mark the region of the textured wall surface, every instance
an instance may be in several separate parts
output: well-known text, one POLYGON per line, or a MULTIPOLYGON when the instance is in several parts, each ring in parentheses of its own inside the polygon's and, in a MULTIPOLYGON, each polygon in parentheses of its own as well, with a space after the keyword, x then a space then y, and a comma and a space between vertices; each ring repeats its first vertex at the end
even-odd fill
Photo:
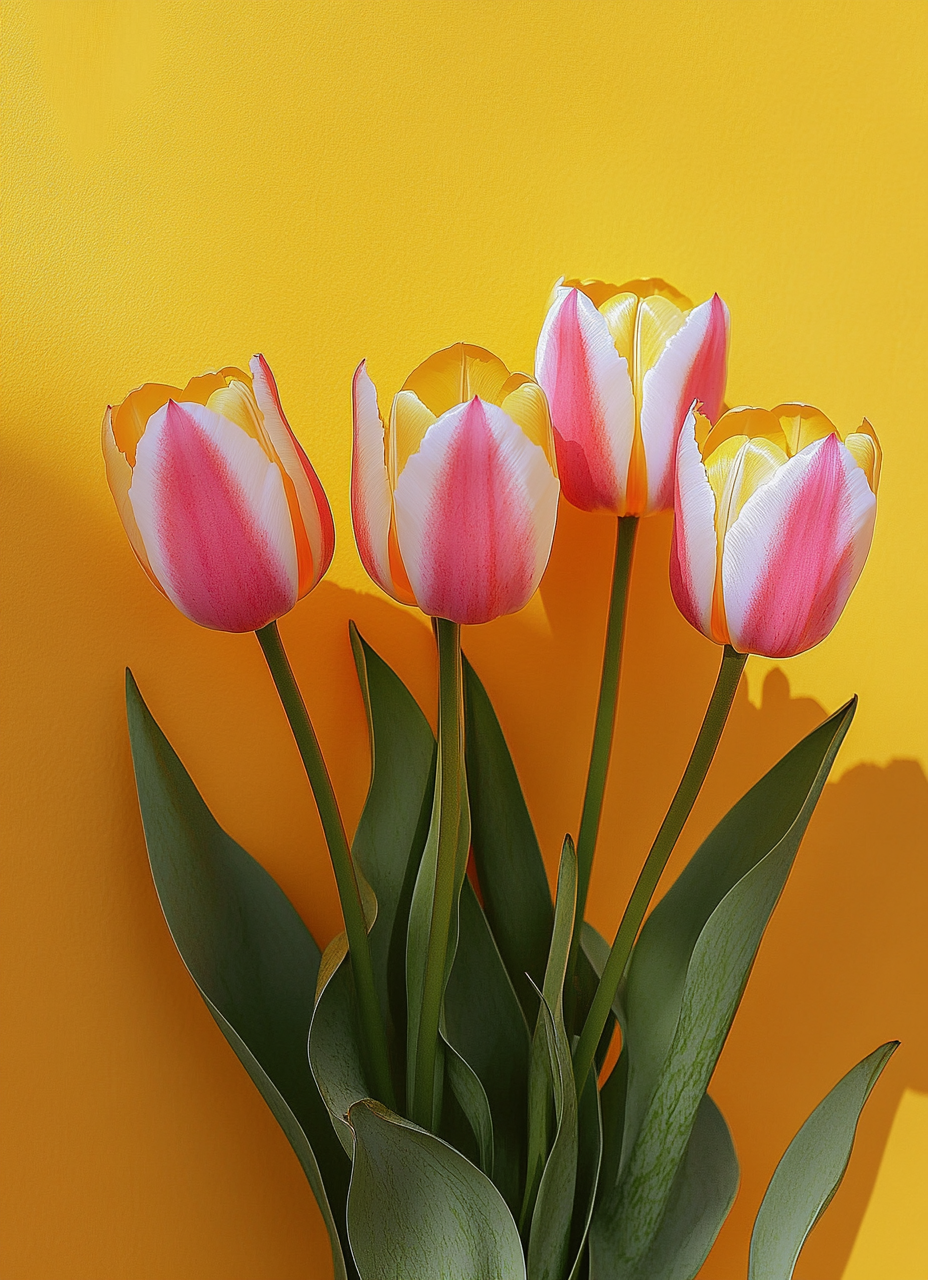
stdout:
MULTIPOLYGON (((810 400, 845 427, 870 417, 887 451, 875 545, 859 588, 831 639, 786 665, 752 660, 716 766, 674 861, 675 869, 734 798, 820 717, 858 691, 861 708, 763 947, 712 1090, 729 1118, 744 1166, 741 1195, 704 1274, 710 1280, 743 1276, 749 1223, 779 1153, 816 1100, 865 1052, 894 1035, 904 1042, 869 1104, 848 1181, 806 1249, 799 1277, 913 1280, 926 1274, 925 1244, 899 1211, 925 1160, 926 1025, 926 527, 928 523, 926 141, 928 7, 920 0, 533 0, 384 0, 8 1, 4 6, 4 602, 7 725, 2 775, 9 792, 4 849, 4 1278, 12 1280, 282 1280, 329 1275, 323 1231, 295 1158, 196 995, 166 933, 147 871, 120 697, 127 662, 222 823, 277 876, 321 942, 336 930, 338 905, 317 822, 254 640, 197 630, 151 588, 129 551, 104 481, 97 436, 103 407, 143 380, 175 381, 264 351, 333 503, 340 541, 330 578, 282 624, 351 823, 366 789, 367 746, 345 629, 352 616, 432 713, 435 673, 428 627, 368 584, 355 553, 348 516, 349 376, 361 356, 387 395, 427 353, 461 338, 490 346, 513 367, 529 368, 549 286, 562 272, 619 280, 660 273, 698 302, 717 289, 733 309, 729 404, 810 400)), ((550 863, 578 815, 595 696, 611 552, 612 522, 565 509, 541 597, 522 615, 469 631, 464 646, 496 699, 550 863)), ((647 521, 636 562, 620 728, 591 903, 596 925, 611 929, 685 760, 713 679, 718 652, 677 617, 667 589, 668 521, 647 521)))

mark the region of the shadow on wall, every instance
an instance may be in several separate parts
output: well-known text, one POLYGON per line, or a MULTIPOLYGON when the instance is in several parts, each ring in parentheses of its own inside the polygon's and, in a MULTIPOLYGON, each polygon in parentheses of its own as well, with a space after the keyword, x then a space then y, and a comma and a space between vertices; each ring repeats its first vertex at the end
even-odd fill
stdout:
MULTIPOLYGON (((153 708, 222 823, 280 879, 322 944, 337 928, 336 897, 317 824, 283 720, 252 639, 206 632, 189 624, 146 583, 103 496, 92 507, 57 477, 31 475, 10 495, 24 556, 11 570, 19 601, 32 601, 34 626, 17 662, 25 738, 14 765, 22 772, 23 825, 46 858, 35 861, 36 884, 22 891, 47 905, 48 848, 74 859, 74 893, 107 893, 113 908, 94 937, 74 937, 74 954, 121 965, 150 1024, 175 1027, 167 1053, 191 1057, 190 1071, 225 1071, 226 1047, 186 991, 189 980, 171 954, 146 872, 121 705, 122 668, 131 663, 153 708), (41 804, 42 780, 49 769, 61 780, 62 808, 41 804), (65 820, 65 802, 87 814, 79 832, 65 820)), ((879 1043, 894 1036, 904 1041, 868 1106, 846 1184, 808 1245, 803 1266, 820 1280, 840 1280, 902 1089, 928 1090, 928 1030, 925 1026, 928 782, 916 763, 897 760, 885 768, 859 764, 827 787, 761 951, 712 1089, 733 1129, 743 1168, 740 1197, 704 1273, 705 1280, 744 1275, 750 1222, 774 1165, 806 1114, 845 1071, 879 1043)), ((464 643, 500 714, 552 874, 563 833, 577 828, 595 706, 615 522, 562 507, 554 554, 541 591, 542 606, 467 632, 464 643)), ((592 922, 610 936, 690 751, 716 672, 719 651, 689 628, 674 608, 667 582, 670 521, 660 517, 642 522, 634 570, 618 733, 590 902, 592 922)), ((429 630, 411 610, 325 582, 281 625, 351 826, 363 801, 369 767, 364 718, 346 637, 350 617, 433 715, 435 666, 429 630)), ((814 701, 791 698, 786 674, 770 672, 759 709, 740 691, 714 768, 668 871, 665 885, 728 807, 827 712, 814 701)), ((263 1186, 291 1181, 287 1146, 245 1126, 229 1095, 228 1122, 256 1149, 241 1176, 263 1186)), ((272 1226, 264 1196, 256 1192, 257 1236, 272 1226)), ((224 1113, 223 1089, 215 1089, 210 1103, 224 1113)), ((142 1025, 117 1034, 152 1038, 142 1025)), ((39 944, 24 936, 24 958, 39 944)))

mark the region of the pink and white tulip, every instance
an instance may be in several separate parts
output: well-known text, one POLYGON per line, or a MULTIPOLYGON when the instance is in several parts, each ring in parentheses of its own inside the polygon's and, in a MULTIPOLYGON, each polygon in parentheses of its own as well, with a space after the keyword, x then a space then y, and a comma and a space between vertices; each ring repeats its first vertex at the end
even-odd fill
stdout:
POLYGON ((607 510, 619 516, 641 516, 673 507, 673 476, 677 439, 687 411, 697 398, 712 422, 720 411, 725 386, 729 332, 729 311, 717 294, 697 307, 661 280, 648 279, 616 286, 597 281, 564 280, 556 286, 537 346, 535 373, 550 402, 559 473, 565 498, 580 510, 607 510))
POLYGON ((872 540, 881 457, 877 436, 866 419, 858 430, 841 438, 831 422, 816 409, 800 404, 784 404, 771 411, 752 408, 730 409, 713 428, 695 406, 688 415, 679 439, 675 495, 675 520, 671 562, 671 586, 676 603, 689 622, 708 637, 743 652, 782 658, 800 653, 821 642, 834 627, 861 573, 872 540))
POLYGON ((334 527, 328 501, 314 470, 284 416, 273 375, 262 355, 253 357, 249 374, 232 367, 193 378, 184 389, 149 383, 133 391, 117 408, 107 408, 103 424, 103 447, 108 481, 133 550, 152 582, 192 621, 213 629, 234 632, 257 630, 290 610, 325 574, 334 552, 334 527))
POLYGON ((499 359, 482 348, 459 343, 430 357, 411 374, 393 401, 388 424, 380 414, 376 390, 363 361, 353 379, 354 447, 351 486, 352 517, 359 554, 368 573, 385 592, 402 603, 415 604, 429 615, 474 625, 521 609, 535 592, 548 561, 555 527, 559 487, 547 401, 540 387, 525 374, 511 373, 499 359))

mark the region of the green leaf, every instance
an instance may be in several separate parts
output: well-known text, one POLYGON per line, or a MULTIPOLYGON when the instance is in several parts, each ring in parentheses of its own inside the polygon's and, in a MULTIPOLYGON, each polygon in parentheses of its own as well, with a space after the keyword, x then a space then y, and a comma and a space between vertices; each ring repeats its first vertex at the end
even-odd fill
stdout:
POLYGON ((473 850, 487 918, 512 982, 527 1017, 535 1019, 539 1000, 532 984, 542 986, 553 922, 551 895, 541 854, 508 747, 488 696, 474 670, 464 658, 465 727, 465 755, 470 795, 473 850))
MULTIPOLYGON (((525 1095, 529 1061, 530 1041, 527 1024, 482 910, 469 881, 464 881, 459 906, 459 943, 445 994, 443 1034, 446 1040, 480 1082, 492 1116, 494 1163, 484 1166, 512 1209, 518 1209, 526 1141, 525 1095)), ((478 1097, 472 1104, 478 1108, 472 1117, 464 1098, 458 1098, 469 1117, 483 1123, 478 1097)), ((448 1061, 449 1078, 457 1094, 456 1079, 461 1080, 461 1072, 448 1061)), ((482 1147, 486 1143, 475 1133, 482 1147)))
POLYGON ((597 1280, 629 1280, 639 1277, 660 1230, 705 1092, 739 1003, 766 924, 777 901, 854 710, 850 703, 806 738, 785 757, 723 819, 646 922, 631 959, 624 998, 629 1069, 619 1186, 605 1189, 591 1230, 591 1247, 597 1280))
POLYGON ((402 681, 361 636, 354 624, 350 624, 350 638, 368 720, 372 767, 369 790, 352 844, 352 854, 375 892, 379 911, 370 936, 375 976, 387 1025, 391 1057, 397 1067, 395 1084, 403 1095, 406 1023, 405 960, 407 922, 413 887, 427 836, 434 783, 435 740, 426 718, 402 681))
MULTIPOLYGON (((666 1210, 656 1237, 636 1274, 644 1280, 693 1280, 701 1269, 735 1199, 739 1180, 738 1162, 726 1121, 709 1095, 705 1093, 700 1103, 682 1164, 677 1173, 666 1210)), ((590 1280, 595 1280, 601 1273, 594 1269, 590 1280)))
POLYGON ((336 1276, 343 1280, 353 1272, 346 1240, 341 1239, 350 1165, 337 1141, 309 1067, 305 1048, 320 957, 317 946, 293 906, 271 876, 219 827, 143 700, 131 672, 127 672, 127 712, 135 773, 151 869, 164 915, 178 951, 217 1024, 263 1096, 294 1149, 322 1211, 329 1234, 336 1276))
POLYGON ((750 1246, 749 1280, 790 1280, 806 1238, 829 1204, 841 1183, 849 1161, 860 1114, 874 1085, 900 1042, 890 1041, 881 1046, 845 1075, 810 1115, 788 1147, 772 1177, 756 1219, 750 1246))
POLYGON ((346 1118, 351 1105, 357 1101, 372 1096, 367 1079, 361 1049, 360 1024, 350 961, 345 953, 329 974, 317 996, 308 1039, 308 1059, 320 1094, 327 1108, 335 1131, 350 1160, 353 1150, 353 1139, 346 1118))
POLYGON ((349 1117, 356 1145, 348 1203, 348 1232, 361 1280, 501 1280, 524 1280, 525 1268, 518 1231, 506 1204, 489 1179, 448 1144, 397 1116, 374 1101, 363 1101, 352 1106, 349 1117))
POLYGON ((574 1212, 568 1254, 573 1261, 568 1280, 577 1280, 582 1272, 589 1229, 595 1202, 603 1149, 603 1133, 599 1091, 594 1067, 590 1073, 579 1101, 578 1114, 578 1157, 574 1212))
POLYGON ((577 860, 573 844, 569 837, 564 840, 560 865, 551 942, 533 1048, 530 1087, 529 1169, 536 1167, 539 1153, 539 1119, 541 1105, 548 1111, 548 1096, 538 1087, 540 1058, 545 1065, 554 1107, 555 1133, 538 1185, 531 1220, 527 1260, 528 1280, 562 1280, 567 1270, 577 1176, 578 1146, 578 1108, 571 1053, 564 1026, 563 995, 576 906, 577 880, 577 860))

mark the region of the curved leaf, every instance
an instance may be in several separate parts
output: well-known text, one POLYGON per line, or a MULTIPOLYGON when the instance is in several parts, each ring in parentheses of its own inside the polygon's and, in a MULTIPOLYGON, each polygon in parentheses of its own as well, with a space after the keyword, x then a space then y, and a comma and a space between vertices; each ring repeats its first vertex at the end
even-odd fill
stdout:
POLYGON ((646 922, 631 959, 625 995, 629 1071, 619 1183, 614 1195, 608 1187, 595 1216, 591 1236, 596 1275, 604 1280, 626 1280, 637 1276, 659 1232, 705 1091, 739 1003, 766 924, 777 901, 836 754, 851 721, 855 704, 849 704, 798 744, 723 819, 646 922))
POLYGON ((350 623, 350 639, 367 715, 371 756, 371 783, 352 843, 352 854, 376 894, 379 910, 370 937, 375 976, 388 1029, 391 1057, 397 1065, 395 1084, 403 1095, 406 1028, 405 961, 407 921, 412 893, 429 826, 435 767, 435 740, 427 720, 405 685, 350 623))
MULTIPOLYGON (((447 1042, 479 1079, 490 1109, 494 1136, 494 1159, 491 1167, 486 1169, 512 1209, 517 1209, 523 1173, 526 1139, 525 1095, 530 1051, 529 1033, 522 1010, 470 881, 464 880, 459 905, 459 943, 445 994, 443 1034, 447 1042)), ((449 1058, 449 1077, 454 1087, 453 1069, 449 1058)), ((463 1098, 459 1098, 465 1112, 469 1110, 463 1098)))
POLYGON ((331 971, 318 995, 309 1031, 307 1049, 310 1066, 320 1094, 328 1110, 332 1125, 350 1160, 353 1150, 353 1139, 346 1118, 351 1105, 361 1099, 371 1096, 361 1050, 360 1028, 352 970, 345 952, 331 971))
POLYGON ((534 1022, 539 1001, 532 984, 542 987, 553 922, 551 894, 542 857, 508 747, 488 696, 466 657, 463 663, 465 706, 465 754, 470 798, 473 851, 486 914, 500 952, 526 1015, 534 1022))
POLYGON ((348 1233, 361 1280, 513 1280, 525 1280, 525 1267, 517 1228, 502 1198, 488 1178, 449 1145, 369 1100, 355 1104, 348 1115, 355 1139, 355 1152, 348 1201, 348 1233))
POLYGON ((545 1161, 532 1210, 526 1269, 530 1280, 562 1280, 567 1270, 577 1177, 578 1145, 578 1108, 571 1053, 564 1026, 563 995, 576 906, 577 880, 577 860, 573 844, 568 836, 562 849, 550 949, 533 1047, 530 1102, 529 1169, 535 1168, 543 1128, 539 1123, 542 1107, 546 1113, 553 1095, 555 1129, 554 1138, 545 1161), (546 1066, 550 1083, 548 1091, 539 1087, 540 1061, 546 1066))
POLYGON ((574 1211, 568 1256, 574 1260, 569 1273, 569 1280, 576 1280, 581 1275, 586 1255, 586 1246, 597 1190, 603 1150, 603 1133, 599 1091, 594 1067, 591 1071, 579 1101, 578 1114, 578 1148, 577 1171, 574 1211))
POLYGON ((868 1096, 899 1042, 894 1040, 879 1047, 844 1076, 806 1120, 778 1164, 757 1215, 751 1241, 749 1269, 749 1280, 790 1280, 805 1239, 831 1201, 842 1180, 850 1158, 859 1118, 868 1096))
POLYGON ((310 1183, 328 1228, 337 1278, 352 1274, 346 1240, 342 1241, 349 1164, 335 1137, 306 1058, 306 1041, 320 956, 318 947, 285 894, 268 873, 219 827, 143 700, 131 672, 127 672, 127 712, 135 773, 151 869, 162 910, 176 946, 212 1015, 288 1137, 310 1183))

